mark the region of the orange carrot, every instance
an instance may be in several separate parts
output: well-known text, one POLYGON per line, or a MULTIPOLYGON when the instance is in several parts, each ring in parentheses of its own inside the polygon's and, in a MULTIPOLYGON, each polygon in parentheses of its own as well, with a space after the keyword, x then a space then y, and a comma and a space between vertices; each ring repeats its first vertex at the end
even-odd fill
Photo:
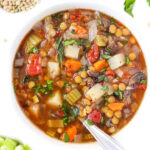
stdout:
POLYGON ((75 60, 71 59, 67 59, 65 62, 65 64, 64 64, 67 70, 67 72, 74 72, 81 68, 82 65, 81 65, 80 61, 75 60))
POLYGON ((84 27, 80 26, 75 23, 72 23, 72 25, 75 29, 75 33, 78 35, 83 34, 87 34, 88 32, 84 27))
POLYGON ((71 125, 73 126, 71 126, 66 129, 66 133, 68 134, 69 140, 71 143, 74 139, 76 134, 77 134, 77 130, 75 126, 71 125))
POLYGON ((102 59, 94 63, 94 67, 96 71, 100 71, 105 67, 107 66, 107 63, 105 59, 102 59))
POLYGON ((108 104, 108 107, 113 111, 122 110, 124 106, 124 103, 116 102, 117 103, 112 103, 108 104))

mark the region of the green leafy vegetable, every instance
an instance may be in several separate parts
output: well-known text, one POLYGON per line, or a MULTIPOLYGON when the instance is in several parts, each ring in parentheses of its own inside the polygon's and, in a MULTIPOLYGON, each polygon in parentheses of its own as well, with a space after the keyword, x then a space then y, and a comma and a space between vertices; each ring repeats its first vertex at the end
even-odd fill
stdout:
POLYGON ((58 13, 52 16, 56 19, 61 19, 63 15, 62 13, 58 13))
POLYGON ((120 101, 121 100, 123 99, 123 93, 119 90, 115 91, 114 94, 115 96, 119 97, 120 101))
POLYGON ((100 25, 104 25, 103 24, 102 20, 98 20, 98 24, 100 25))
POLYGON ((69 141, 69 137, 66 131, 64 134, 64 142, 68 142, 69 141))
POLYGON ((128 42, 128 40, 122 40, 121 43, 122 41, 123 45, 126 45, 128 42))
POLYGON ((64 41, 64 46, 66 46, 71 45, 75 43, 75 40, 71 39, 64 41))
POLYGON ((112 51, 111 50, 111 48, 107 47, 104 49, 108 52, 112 51))
POLYGON ((35 47, 34 47, 28 52, 29 54, 34 53, 34 54, 39 52, 39 49, 35 47))
POLYGON ((108 92, 109 89, 108 86, 104 86, 100 89, 106 92, 108 92))
POLYGON ((66 87, 71 85, 71 83, 66 81, 66 83, 65 81, 63 87, 66 87))
POLYGON ((146 80, 141 80, 140 83, 142 84, 146 84, 146 80))
POLYGON ((88 119, 87 120, 87 124, 90 126, 94 124, 92 120, 88 119))
POLYGON ((71 33, 74 34, 75 34, 75 30, 72 30, 71 33))
POLYGON ((125 59, 126 60, 126 64, 127 66, 130 62, 129 57, 127 55, 125 59))
POLYGON ((104 123, 104 117, 102 117, 101 120, 101 125, 104 125, 105 121, 104 123))
POLYGON ((76 40, 76 44, 81 46, 85 46, 86 48, 90 48, 91 47, 91 43, 87 40, 80 39, 82 40, 76 40))
POLYGON ((112 17, 111 16, 110 23, 111 24, 115 24, 115 19, 112 17))
POLYGON ((35 94, 39 93, 40 92, 43 94, 48 95, 46 94, 51 94, 51 92, 53 89, 53 84, 52 86, 53 81, 51 80, 47 80, 47 84, 43 84, 38 86, 33 87, 33 88, 35 92, 35 94))
POLYGON ((125 0, 124 5, 124 10, 133 17, 133 13, 132 13, 134 6, 134 5, 136 1, 137 0, 125 0))
POLYGON ((103 81, 108 82, 109 80, 105 75, 101 75, 98 77, 98 81, 101 82, 103 81))
POLYGON ((107 60, 107 59, 111 58, 111 56, 106 54, 102 54, 101 58, 102 56, 102 58, 107 60))
POLYGON ((62 38, 58 38, 57 40, 56 38, 56 47, 57 53, 57 57, 60 67, 62 67, 62 63, 64 58, 64 47, 62 42, 62 38))

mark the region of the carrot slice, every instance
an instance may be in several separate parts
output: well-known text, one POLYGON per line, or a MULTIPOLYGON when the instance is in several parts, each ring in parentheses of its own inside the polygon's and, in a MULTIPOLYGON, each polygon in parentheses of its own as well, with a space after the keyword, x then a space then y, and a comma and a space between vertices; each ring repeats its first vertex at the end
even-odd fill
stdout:
POLYGON ((69 141, 72 142, 74 140, 75 136, 76 134, 77 136, 77 131, 76 127, 72 125, 73 126, 71 126, 66 129, 66 133, 67 133, 69 137, 69 141))
POLYGON ((74 72, 81 68, 81 66, 82 66, 80 61, 75 60, 71 59, 67 59, 65 62, 65 64, 64 64, 67 69, 67 72, 74 72))
POLYGON ((75 33, 78 35, 87 34, 88 33, 87 29, 83 28, 85 27, 80 26, 75 23, 72 23, 72 25, 75 29, 75 33))
POLYGON ((96 71, 100 71, 105 67, 107 66, 107 63, 105 59, 102 59, 94 63, 94 67, 96 71))
POLYGON ((112 103, 108 104, 108 107, 113 111, 122 110, 124 106, 124 103, 118 103, 120 102, 116 103, 112 103))

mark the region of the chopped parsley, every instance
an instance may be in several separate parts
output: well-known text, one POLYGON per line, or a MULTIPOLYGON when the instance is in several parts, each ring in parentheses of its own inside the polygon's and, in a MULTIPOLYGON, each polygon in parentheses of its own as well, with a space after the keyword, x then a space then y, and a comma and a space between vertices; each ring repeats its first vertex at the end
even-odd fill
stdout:
POLYGON ((146 84, 146 80, 141 80, 140 83, 142 84, 146 84))
POLYGON ((104 86, 100 89, 106 92, 108 92, 109 89, 108 86, 104 86))
POLYGON ((104 25, 103 24, 102 20, 98 20, 98 24, 100 25, 104 25))
POLYGON ((98 81, 101 82, 103 81, 108 82, 110 80, 106 77, 108 76, 102 75, 101 74, 98 78, 98 81))
POLYGON ((90 126, 94 124, 92 120, 88 119, 87 120, 87 124, 90 126))
POLYGON ((66 81, 66 83, 65 81, 63 87, 66 87, 71 85, 71 83, 66 81))
POLYGON ((129 58, 130 57, 126 56, 125 61, 126 61, 126 65, 128 65, 130 62, 129 58))
POLYGON ((34 54, 39 53, 39 49, 35 47, 34 47, 28 52, 29 54, 33 53, 34 54))
POLYGON ((107 59, 111 58, 111 56, 106 54, 104 54, 101 56, 102 58, 107 60, 107 59))
POLYGON ((123 93, 119 90, 115 91, 114 94, 115 96, 119 97, 120 101, 121 100, 123 99, 123 93))
POLYGON ((64 142, 69 142, 69 137, 67 132, 65 132, 64 135, 64 142))
POLYGON ((115 24, 115 19, 112 17, 111 16, 110 23, 111 24, 115 24))
POLYGON ((61 19, 63 15, 62 13, 58 13, 52 16, 56 19, 61 19))
POLYGON ((102 117, 101 119, 101 123, 100 121, 101 125, 104 125, 105 121, 104 122, 104 117, 102 117))

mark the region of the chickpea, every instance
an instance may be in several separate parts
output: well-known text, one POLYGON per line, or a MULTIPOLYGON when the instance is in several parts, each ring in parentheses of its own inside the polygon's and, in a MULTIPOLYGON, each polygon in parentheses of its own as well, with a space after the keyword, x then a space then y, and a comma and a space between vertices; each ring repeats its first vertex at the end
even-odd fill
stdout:
POLYGON ((131 44, 135 44, 136 42, 135 38, 132 36, 129 38, 131 44))
POLYGON ((35 82, 34 81, 30 81, 28 84, 29 89, 31 89, 35 86, 35 82))
POLYGON ((124 83, 120 83, 119 86, 119 90, 123 91, 127 88, 126 87, 124 83))
POLYGON ((115 126, 116 125, 119 123, 119 119, 115 117, 112 118, 112 122, 115 126))
POLYGON ((86 78, 87 76, 87 72, 86 71, 82 71, 80 75, 82 78, 86 78))
POLYGON ((115 25, 110 25, 109 30, 110 33, 114 34, 115 33, 117 28, 116 27, 115 25))
POLYGON ((111 103, 115 102, 115 97, 114 96, 110 96, 108 99, 108 102, 111 103))
POLYGON ((92 112, 92 108, 90 106, 86 106, 85 110, 86 108, 86 113, 88 114, 92 112))
POLYGON ((95 71, 95 68, 92 66, 90 66, 89 69, 91 71, 95 71))
POLYGON ((81 77, 79 75, 75 77, 75 82, 77 83, 81 83, 82 81, 81 77))
POLYGON ((129 55, 129 59, 132 61, 134 61, 136 59, 136 55, 134 53, 130 53, 129 55))
POLYGON ((113 115, 113 111, 109 110, 106 112, 106 116, 109 118, 111 118, 113 115))
POLYGON ((114 90, 118 90, 118 84, 113 84, 113 88, 114 90))
POLYGON ((84 105, 91 105, 91 101, 88 99, 85 98, 83 99, 84 105))
POLYGON ((122 36, 122 33, 121 29, 117 29, 115 35, 118 37, 122 36))
POLYGON ((126 28, 125 27, 122 31, 123 35, 126 36, 130 35, 130 31, 126 28))
POLYGON ((61 134, 63 132, 63 128, 57 128, 57 133, 61 134))
POLYGON ((109 133, 114 133, 116 130, 116 128, 114 127, 110 127, 108 130, 109 133))
POLYGON ((116 111, 114 115, 115 115, 115 118, 116 116, 119 120, 122 116, 122 115, 121 111, 116 111))
POLYGON ((60 29, 62 30, 66 30, 67 28, 67 24, 64 22, 63 21, 60 25, 60 29))
POLYGON ((105 113, 108 111, 108 107, 106 106, 105 106, 101 108, 101 110, 104 114, 105 113))

